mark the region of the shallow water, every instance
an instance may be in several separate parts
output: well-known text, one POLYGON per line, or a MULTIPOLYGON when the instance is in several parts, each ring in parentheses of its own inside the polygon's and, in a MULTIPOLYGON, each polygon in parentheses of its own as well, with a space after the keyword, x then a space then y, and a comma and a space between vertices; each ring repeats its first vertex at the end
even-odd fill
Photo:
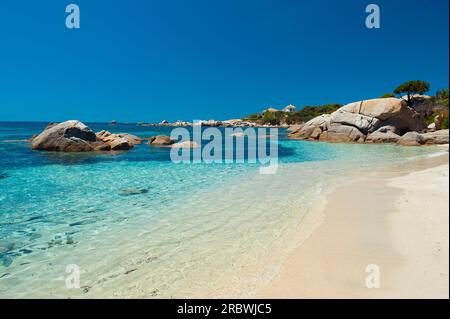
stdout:
MULTIPOLYGON (((129 152, 101 154, 60 154, 31 151, 29 143, 20 141, 40 132, 47 123, 0 123, 0 297, 185 297, 214 295, 236 297, 251 295, 269 276, 292 246, 286 241, 330 183, 354 170, 369 170, 432 154, 436 148, 407 148, 390 145, 353 145, 316 143, 287 140, 285 130, 280 131, 279 150, 280 167, 276 175, 259 175, 258 164, 175 164, 170 161, 168 149, 139 145, 129 152), (73 264, 80 268, 80 289, 68 289, 66 267, 73 264)), ((97 124, 88 124, 95 131, 107 129, 113 132, 127 132, 143 137, 170 133, 168 128, 97 124)))

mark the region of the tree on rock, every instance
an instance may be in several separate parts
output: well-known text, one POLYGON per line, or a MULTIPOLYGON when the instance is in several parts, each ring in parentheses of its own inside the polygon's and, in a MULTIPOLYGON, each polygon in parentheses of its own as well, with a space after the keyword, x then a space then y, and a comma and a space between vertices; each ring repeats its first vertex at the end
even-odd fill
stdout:
POLYGON ((420 80, 417 80, 413 81, 409 81, 404 83, 397 87, 394 91, 395 94, 406 94, 407 96, 407 104, 411 106, 411 100, 413 95, 416 94, 423 94, 429 91, 430 87, 429 83, 420 80))

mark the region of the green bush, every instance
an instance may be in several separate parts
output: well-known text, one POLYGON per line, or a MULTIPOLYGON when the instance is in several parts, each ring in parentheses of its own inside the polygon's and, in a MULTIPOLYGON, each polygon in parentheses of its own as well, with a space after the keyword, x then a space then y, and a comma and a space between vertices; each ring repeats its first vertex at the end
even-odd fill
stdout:
POLYGON ((302 109, 298 111, 292 112, 284 112, 280 111, 276 112, 266 112, 263 114, 256 113, 247 116, 242 120, 247 121, 255 122, 258 124, 279 125, 285 123, 290 125, 293 124, 299 124, 304 123, 314 118, 323 114, 328 114, 332 113, 338 109, 343 106, 340 104, 328 104, 321 106, 306 106, 302 109))
POLYGON ((261 119, 262 119, 262 115, 257 113, 253 114, 251 114, 247 116, 244 118, 242 119, 245 121, 257 121, 261 119))
POLYGON ((424 119, 427 126, 433 123, 434 123, 434 121, 436 114, 431 114, 433 115, 426 116, 425 119, 424 119))
POLYGON ((337 104, 329 104, 321 106, 306 106, 302 109, 298 111, 290 113, 287 113, 286 124, 299 124, 304 123, 314 118, 323 114, 328 114, 332 113, 341 107, 343 105, 337 104))
POLYGON ((436 103, 437 103, 444 106, 449 107, 449 89, 447 88, 448 89, 439 90, 436 94, 436 103))
POLYGON ((440 116, 442 117, 442 123, 440 129, 449 129, 449 112, 447 111, 438 111, 433 114, 426 117, 425 118, 425 122, 427 126, 435 122, 435 117, 439 115, 440 116))
POLYGON ((271 125, 279 125, 285 122, 287 113, 279 111, 280 112, 265 112, 262 117, 261 122, 262 124, 271 125))
POLYGON ((449 129, 449 116, 448 112, 445 116, 444 114, 443 122, 441 128, 442 129, 449 129))

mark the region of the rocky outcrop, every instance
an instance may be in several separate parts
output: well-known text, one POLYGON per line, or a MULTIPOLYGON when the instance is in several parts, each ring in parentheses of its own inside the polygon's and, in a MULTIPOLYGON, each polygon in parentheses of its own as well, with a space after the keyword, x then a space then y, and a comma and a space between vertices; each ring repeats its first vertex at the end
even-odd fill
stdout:
POLYGON ((397 143, 400 138, 400 136, 390 131, 383 132, 381 131, 377 131, 368 135, 365 141, 367 143, 372 143, 376 144, 383 143, 397 143))
POLYGON ((384 140, 390 143, 395 142, 399 133, 422 130, 425 126, 423 116, 407 106, 406 102, 400 99, 392 98, 385 98, 362 101, 348 104, 331 114, 317 117, 306 123, 300 129, 289 134, 289 137, 293 138, 334 142, 346 142, 361 143, 365 142, 374 143, 380 143, 384 140))
MULTIPOLYGON (((411 96, 411 107, 417 112, 425 116, 428 116, 433 114, 436 106, 434 102, 434 97, 433 97, 426 95, 415 94, 411 96)), ((407 101, 408 97, 406 95, 401 98, 406 101, 407 101)))
POLYGON ((421 134, 420 134, 416 132, 409 132, 405 134, 398 140, 398 144, 404 146, 419 146, 423 144, 424 144, 424 140, 421 134))
POLYGON ((289 133, 293 133, 298 131, 304 126, 300 124, 301 125, 292 125, 287 128, 287 130, 289 133))
POLYGON ((424 143, 429 145, 438 144, 449 144, 449 130, 447 129, 445 130, 441 130, 433 132, 422 134, 422 136, 425 142, 424 143))
POLYGON ((169 146, 175 143, 173 140, 171 140, 170 136, 162 135, 157 135, 159 136, 154 136, 149 139, 149 143, 148 144, 152 146, 169 146))
POLYGON ((83 152, 94 151, 105 148, 104 142, 98 141, 95 133, 84 124, 78 121, 71 120, 48 127, 32 140, 32 149, 37 150, 69 152, 83 152))
MULTIPOLYGON (((365 135, 357 128, 352 126, 333 124, 331 124, 326 131, 322 132, 319 137, 319 140, 323 141, 336 142, 348 142, 363 143, 365 140, 365 135)), ((311 135, 313 137, 318 134, 318 130, 311 135)))
POLYGON ((89 127, 79 121, 71 120, 59 124, 53 123, 49 124, 40 134, 32 139, 32 149, 37 150, 69 152, 85 152, 100 151, 123 150, 128 150, 134 147, 134 145, 141 143, 141 138, 130 134, 113 134, 104 130, 97 133, 93 132, 89 127))
POLYGON ((106 130, 102 130, 96 134, 97 138, 110 146, 111 150, 128 150, 134 147, 134 145, 142 143, 139 137, 129 134, 124 133, 122 134, 113 134, 106 130))
POLYGON ((157 136, 154 136, 149 139, 149 143, 148 144, 155 147, 162 147, 183 148, 196 148, 200 146, 194 141, 187 140, 185 141, 176 142, 173 140, 171 140, 169 136, 161 135, 157 136))
POLYGON ((449 129, 445 130, 441 130, 422 134, 415 132, 409 132, 404 135, 399 139, 398 143, 399 145, 408 146, 434 145, 443 144, 449 144, 449 129))
POLYGON ((223 123, 221 121, 213 120, 201 120, 194 123, 192 124, 195 126, 200 126, 198 125, 204 126, 215 127, 222 126, 223 123))
POLYGON ((374 131, 379 126, 380 120, 374 117, 371 117, 360 114, 348 112, 343 109, 341 109, 331 114, 330 120, 331 124, 336 124, 342 126, 348 126, 356 128, 364 134, 367 134, 374 131))
POLYGON ((311 120, 306 123, 298 130, 288 135, 288 136, 292 138, 303 139, 318 139, 322 133, 322 132, 327 130, 330 124, 330 115, 326 114, 317 117, 311 120))

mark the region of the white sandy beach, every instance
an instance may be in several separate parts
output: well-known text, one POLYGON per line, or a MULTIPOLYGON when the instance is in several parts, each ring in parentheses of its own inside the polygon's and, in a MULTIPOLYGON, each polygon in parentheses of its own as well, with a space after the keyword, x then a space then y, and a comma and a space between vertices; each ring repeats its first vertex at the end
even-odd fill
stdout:
POLYGON ((318 212, 326 214, 324 221, 301 246, 294 251, 282 267, 278 275, 259 293, 258 297, 265 298, 449 298, 449 175, 448 154, 407 163, 403 167, 375 172, 362 181, 339 187, 328 196, 325 210, 318 212), (380 288, 367 289, 366 284, 366 269, 367 265, 376 265, 379 270, 380 288))

